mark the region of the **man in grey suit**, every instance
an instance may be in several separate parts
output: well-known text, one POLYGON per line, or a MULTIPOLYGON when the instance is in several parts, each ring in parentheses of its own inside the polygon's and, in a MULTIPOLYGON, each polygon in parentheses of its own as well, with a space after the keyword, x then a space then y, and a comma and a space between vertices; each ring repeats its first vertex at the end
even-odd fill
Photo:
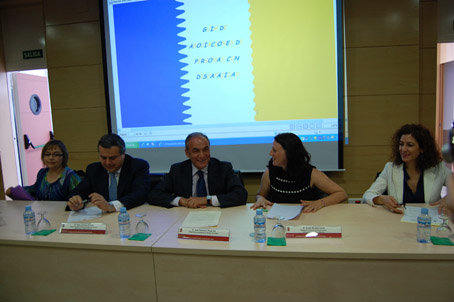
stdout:
POLYGON ((248 194, 241 182, 237 174, 234 173, 231 163, 221 161, 210 156, 210 143, 208 137, 202 133, 195 132, 188 135, 185 141, 185 154, 190 159, 172 165, 169 172, 165 177, 150 193, 148 197, 148 202, 153 205, 163 206, 169 208, 176 206, 182 206, 190 208, 197 208, 211 206, 228 207, 242 205, 246 203, 248 194))

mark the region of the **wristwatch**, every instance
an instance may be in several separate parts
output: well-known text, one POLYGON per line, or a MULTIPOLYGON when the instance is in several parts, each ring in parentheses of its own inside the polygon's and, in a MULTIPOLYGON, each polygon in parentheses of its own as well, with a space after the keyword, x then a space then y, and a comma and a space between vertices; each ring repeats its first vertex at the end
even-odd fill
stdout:
POLYGON ((207 205, 212 205, 212 196, 208 195, 206 197, 207 201, 207 205))

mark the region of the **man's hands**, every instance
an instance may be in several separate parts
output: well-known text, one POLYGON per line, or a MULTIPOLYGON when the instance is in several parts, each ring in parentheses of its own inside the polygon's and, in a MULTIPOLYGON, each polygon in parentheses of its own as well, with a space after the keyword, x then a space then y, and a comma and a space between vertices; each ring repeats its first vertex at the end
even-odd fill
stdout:
MULTIPOLYGON (((110 204, 105 200, 103 196, 97 193, 92 193, 88 196, 91 203, 99 208, 104 212, 115 212, 116 210, 114 206, 110 204)), ((71 210, 75 211, 79 210, 83 208, 84 203, 80 195, 76 195, 72 197, 71 197, 68 202, 67 204, 71 210)))
POLYGON ((207 207, 207 198, 205 197, 193 197, 185 198, 181 197, 179 201, 179 205, 182 206, 189 208, 203 208, 207 207))
POLYGON ((77 195, 73 196, 72 196, 67 203, 68 207, 72 210, 75 211, 79 210, 83 208, 83 204, 84 204, 82 199, 81 196, 77 195))
POLYGON ((105 200, 103 196, 98 193, 92 193, 87 197, 89 197, 92 204, 93 204, 105 212, 115 212, 116 210, 114 206, 110 204, 105 200))

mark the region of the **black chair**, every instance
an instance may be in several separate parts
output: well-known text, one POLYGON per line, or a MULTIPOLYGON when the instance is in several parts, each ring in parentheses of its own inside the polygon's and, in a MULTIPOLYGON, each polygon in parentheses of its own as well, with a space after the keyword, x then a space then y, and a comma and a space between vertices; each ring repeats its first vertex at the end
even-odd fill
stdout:
POLYGON ((244 181, 241 173, 240 170, 235 170, 235 169, 233 170, 235 175, 237 175, 237 177, 238 177, 240 181, 244 188, 244 181))
POLYGON ((157 184, 158 184, 164 179, 165 173, 152 173, 150 174, 151 182, 151 189, 155 188, 157 184))
POLYGON ((316 195, 317 195, 319 199, 325 198, 326 197, 330 195, 326 193, 318 188, 319 187, 314 186, 313 189, 314 187, 314 191, 316 195))
POLYGON ((85 171, 81 170, 75 170, 75 173, 79 176, 82 181, 83 179, 84 178, 86 174, 85 171))

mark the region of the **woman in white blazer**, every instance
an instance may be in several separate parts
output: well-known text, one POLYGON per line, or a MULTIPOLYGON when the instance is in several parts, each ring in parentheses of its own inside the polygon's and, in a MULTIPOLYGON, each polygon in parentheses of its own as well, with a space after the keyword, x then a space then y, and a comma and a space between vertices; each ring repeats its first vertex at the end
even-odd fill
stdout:
POLYGON ((448 184, 449 177, 451 172, 442 161, 439 151, 433 138, 428 129, 421 125, 415 124, 406 124, 396 131, 392 139, 392 162, 386 163, 384 168, 376 180, 367 191, 363 194, 363 200, 371 205, 375 204, 382 205, 389 210, 396 213, 403 213, 401 205, 407 203, 424 203, 435 205, 442 203, 445 200, 441 198, 441 190, 443 186, 448 184), (387 190, 387 195, 381 195, 387 190))

